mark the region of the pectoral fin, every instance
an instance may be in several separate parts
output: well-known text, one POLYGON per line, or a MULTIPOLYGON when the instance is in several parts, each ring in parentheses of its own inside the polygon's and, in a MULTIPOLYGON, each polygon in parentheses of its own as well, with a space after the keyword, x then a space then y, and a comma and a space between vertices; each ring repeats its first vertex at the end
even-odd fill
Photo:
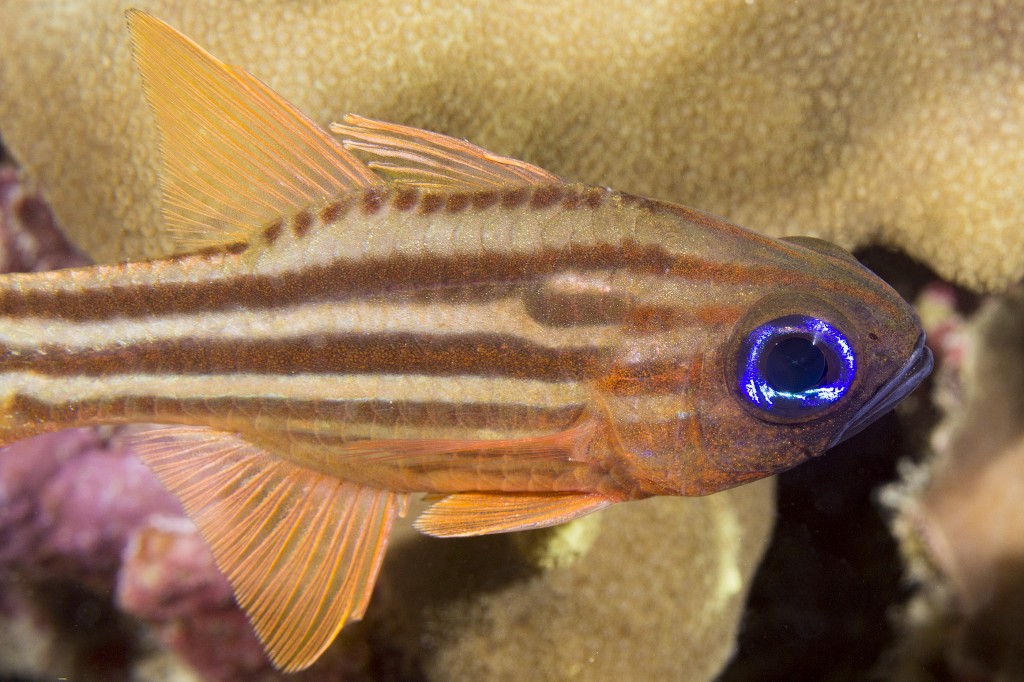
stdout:
POLYGON ((614 501, 597 494, 564 492, 546 493, 503 493, 475 492, 449 495, 436 502, 420 515, 414 523, 414 527, 426 534, 438 537, 459 537, 508 532, 540 528, 564 523, 611 505, 614 501))
POLYGON ((288 673, 306 668, 319 657, 346 623, 361 618, 371 594, 396 514, 404 514, 407 495, 357 485, 299 467, 253 446, 236 435, 203 428, 160 429, 139 445, 139 454, 165 487, 177 496, 211 548, 218 566, 228 577, 240 605, 245 610, 274 664, 288 673))
POLYGON ((551 173, 531 164, 492 153, 468 142, 430 131, 366 118, 349 113, 343 120, 330 126, 331 131, 342 136, 345 149, 358 151, 373 159, 369 164, 372 169, 397 182, 407 185, 443 190, 494 189, 528 185, 547 185, 561 183, 560 179, 551 173))

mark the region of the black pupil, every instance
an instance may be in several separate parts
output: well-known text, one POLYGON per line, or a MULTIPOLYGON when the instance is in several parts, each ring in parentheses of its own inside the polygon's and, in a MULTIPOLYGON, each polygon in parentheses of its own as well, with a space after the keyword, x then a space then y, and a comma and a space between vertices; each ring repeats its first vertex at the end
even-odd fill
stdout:
POLYGON ((767 382, 776 390, 791 393, 799 393, 817 386, 824 376, 827 368, 824 354, 808 339, 800 337, 792 337, 779 342, 770 350, 764 361, 763 368, 767 382))

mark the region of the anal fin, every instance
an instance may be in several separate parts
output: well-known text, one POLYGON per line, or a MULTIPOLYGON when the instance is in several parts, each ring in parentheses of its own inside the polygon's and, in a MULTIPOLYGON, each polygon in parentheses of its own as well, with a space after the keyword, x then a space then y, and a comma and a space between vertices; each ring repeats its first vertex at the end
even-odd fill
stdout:
POLYGON ((561 524, 611 505, 614 501, 598 494, 566 492, 527 493, 472 492, 448 495, 432 505, 415 520, 414 526, 423 533, 437 537, 460 537, 534 529, 561 524))
POLYGON ((225 573, 273 663, 285 672, 297 671, 310 666, 329 645, 346 623, 361 618, 371 595, 395 516, 404 513, 407 495, 346 482, 292 464, 258 448, 236 435, 203 428, 161 429, 139 444, 139 455, 164 485, 177 496, 213 551, 218 567, 225 573))

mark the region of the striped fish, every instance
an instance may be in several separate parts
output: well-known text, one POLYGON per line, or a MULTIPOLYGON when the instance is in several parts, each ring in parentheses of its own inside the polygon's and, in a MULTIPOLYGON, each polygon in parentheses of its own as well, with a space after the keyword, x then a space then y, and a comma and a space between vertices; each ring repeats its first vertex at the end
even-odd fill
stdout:
POLYGON ((128 16, 135 54, 162 139, 165 218, 181 252, 161 259, 0 277, 0 444, 65 427, 140 422, 173 425, 140 447, 141 456, 194 519, 275 665, 290 672, 310 666, 344 626, 365 611, 393 524, 412 492, 431 492, 433 504, 414 524, 434 536, 476 535, 554 525, 618 502, 658 495, 705 495, 770 475, 818 455, 888 410, 926 376, 932 363, 915 313, 895 292, 839 248, 813 239, 771 240, 694 209, 566 182, 541 169, 439 134, 348 115, 329 135, 245 70, 225 65, 172 28, 139 11, 128 16))

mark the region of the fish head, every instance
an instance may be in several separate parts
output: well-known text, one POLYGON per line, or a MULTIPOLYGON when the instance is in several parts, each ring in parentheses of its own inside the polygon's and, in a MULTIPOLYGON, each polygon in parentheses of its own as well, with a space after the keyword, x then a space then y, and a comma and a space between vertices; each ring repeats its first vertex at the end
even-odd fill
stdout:
MULTIPOLYGON (((763 248, 752 257, 780 272, 789 267, 800 276, 772 278, 748 286, 736 305, 721 307, 734 311, 697 332, 689 331, 688 379, 677 382, 678 390, 662 396, 676 399, 677 410, 646 410, 650 417, 637 419, 638 409, 629 410, 632 421, 619 420, 617 436, 634 466, 634 477, 647 481, 662 494, 703 495, 772 475, 819 455, 865 428, 915 389, 931 370, 932 356, 915 311, 892 288, 838 246, 811 238, 794 238, 763 248)), ((610 413, 623 416, 623 401, 617 398, 610 413)))
POLYGON ((807 238, 785 240, 799 250, 792 258, 802 257, 802 269, 811 278, 807 284, 777 287, 769 284, 713 348, 699 392, 699 423, 705 487, 715 489, 780 472, 819 455, 865 428, 915 389, 932 369, 932 356, 916 313, 891 287, 842 249, 825 241, 807 238))

